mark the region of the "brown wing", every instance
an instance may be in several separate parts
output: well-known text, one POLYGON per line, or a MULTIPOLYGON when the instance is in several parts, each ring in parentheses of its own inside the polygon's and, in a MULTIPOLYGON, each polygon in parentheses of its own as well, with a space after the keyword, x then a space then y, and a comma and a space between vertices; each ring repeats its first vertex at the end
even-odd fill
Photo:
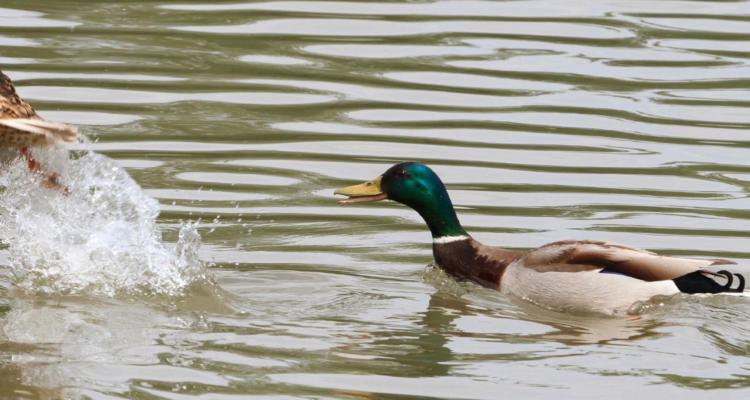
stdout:
POLYGON ((32 107, 18 96, 10 78, 0 71, 0 147, 15 147, 19 148, 32 146, 49 145, 58 141, 69 142, 74 141, 78 135, 75 127, 61 123, 50 122, 38 116, 32 107))
POLYGON ((566 241, 548 244, 527 254, 523 261, 526 266, 541 272, 555 271, 568 272, 603 269, 646 281, 653 281, 674 279, 713 265, 736 264, 727 260, 707 260, 680 258, 663 256, 647 251, 606 242, 586 241, 566 241))
POLYGON ((19 119, 39 118, 38 116, 31 106, 20 98, 17 94, 14 86, 9 77, 0 71, 0 119, 19 119))

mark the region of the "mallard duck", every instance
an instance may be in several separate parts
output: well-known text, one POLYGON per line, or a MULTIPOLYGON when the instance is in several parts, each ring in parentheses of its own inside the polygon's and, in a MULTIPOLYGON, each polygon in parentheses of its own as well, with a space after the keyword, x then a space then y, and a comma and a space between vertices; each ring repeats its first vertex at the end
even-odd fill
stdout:
POLYGON ((44 147, 63 142, 73 142, 78 136, 76 128, 67 124, 48 121, 39 116, 30 105, 18 96, 10 78, 0 71, 0 149, 11 152, 16 151, 26 160, 29 169, 44 176, 44 185, 53 188, 62 188, 57 181, 58 174, 53 172, 45 172, 30 152, 32 147, 44 147))
POLYGON ((710 272, 706 267, 735 263, 725 260, 704 260, 661 256, 652 252, 603 241, 571 240, 554 242, 529 251, 519 251, 484 245, 470 236, 460 223, 444 184, 435 172, 425 165, 411 161, 392 166, 382 175, 368 182, 335 190, 335 194, 348 196, 339 202, 344 205, 390 199, 403 204, 417 211, 425 221, 432 235, 434 260, 437 265, 449 274, 461 280, 467 280, 514 295, 543 307, 564 311, 615 314, 626 314, 636 302, 649 300, 656 296, 669 296, 679 293, 742 293, 746 282, 742 275, 726 271, 710 272))

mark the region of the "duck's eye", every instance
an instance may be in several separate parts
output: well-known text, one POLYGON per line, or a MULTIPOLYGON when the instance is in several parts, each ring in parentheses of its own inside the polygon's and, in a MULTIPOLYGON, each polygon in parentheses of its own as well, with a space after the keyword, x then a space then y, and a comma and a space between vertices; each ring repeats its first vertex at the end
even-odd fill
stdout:
POLYGON ((397 172, 396 175, 401 178, 404 178, 409 176, 408 172, 404 170, 401 170, 397 172))

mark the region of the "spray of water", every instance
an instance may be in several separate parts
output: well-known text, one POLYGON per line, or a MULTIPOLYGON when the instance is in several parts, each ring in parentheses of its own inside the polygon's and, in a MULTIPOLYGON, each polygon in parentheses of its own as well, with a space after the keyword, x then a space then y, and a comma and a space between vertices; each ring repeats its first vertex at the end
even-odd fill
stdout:
POLYGON ((43 158, 43 162, 61 173, 61 182, 69 188, 68 194, 42 187, 39 175, 29 171, 22 160, 16 160, 4 165, 0 174, 0 239, 7 247, 9 263, 18 287, 28 292, 59 294, 93 294, 106 296, 156 294, 172 296, 181 294, 191 284, 209 279, 207 270, 197 255, 201 239, 194 223, 182 224, 176 246, 165 245, 161 239, 161 232, 155 221, 160 211, 158 202, 146 195, 125 171, 108 158, 90 151, 84 152, 72 160, 62 150, 50 150, 37 155, 43 158))

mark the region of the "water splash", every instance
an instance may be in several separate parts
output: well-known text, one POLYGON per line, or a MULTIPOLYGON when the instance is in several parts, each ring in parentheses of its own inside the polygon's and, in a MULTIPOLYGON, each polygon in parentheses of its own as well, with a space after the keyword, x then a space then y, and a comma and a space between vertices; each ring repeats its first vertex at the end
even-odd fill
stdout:
POLYGON ((42 187, 39 176, 26 169, 22 160, 14 160, 0 172, 0 186, 6 188, 0 194, 0 239, 8 246, 9 260, 18 287, 29 292, 56 293, 83 293, 109 296, 146 294, 177 295, 194 282, 209 280, 207 270, 196 254, 201 240, 194 223, 182 224, 177 245, 172 249, 161 241, 161 231, 155 222, 159 212, 159 203, 145 194, 136 182, 109 158, 89 151, 70 161, 63 150, 50 150, 38 153, 43 162, 61 173, 61 181, 71 190, 69 195, 42 187))

